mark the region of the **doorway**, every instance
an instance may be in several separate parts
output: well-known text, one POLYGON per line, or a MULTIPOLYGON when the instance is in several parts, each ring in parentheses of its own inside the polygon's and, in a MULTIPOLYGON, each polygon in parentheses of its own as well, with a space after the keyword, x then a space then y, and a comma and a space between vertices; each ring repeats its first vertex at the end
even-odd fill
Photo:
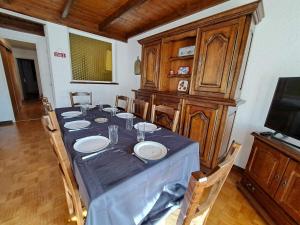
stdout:
POLYGON ((1 54, 10 95, 12 102, 13 109, 16 122, 29 120, 40 119, 43 113, 43 109, 41 101, 42 94, 40 74, 39 72, 36 48, 35 44, 11 40, 5 39, 7 40, 2 39, 2 43, 5 43, 5 49, 1 46, 1 54))
POLYGON ((17 62, 19 71, 20 78, 22 89, 23 97, 23 101, 38 100, 40 95, 38 87, 36 71, 35 67, 34 60, 30 59, 26 59, 16 58, 17 62))

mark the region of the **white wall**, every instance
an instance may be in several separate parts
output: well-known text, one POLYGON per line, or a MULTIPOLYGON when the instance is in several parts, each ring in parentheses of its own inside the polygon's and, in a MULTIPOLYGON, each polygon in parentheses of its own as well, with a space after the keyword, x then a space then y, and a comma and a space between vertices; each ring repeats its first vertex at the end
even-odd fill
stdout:
POLYGON ((271 0, 264 0, 264 4, 266 16, 256 29, 249 58, 243 90, 241 97, 248 102, 239 108, 238 114, 233 132, 233 136, 244 144, 243 150, 235 164, 244 167, 247 161, 250 152, 253 139, 249 134, 253 131, 265 131, 264 124, 272 99, 273 94, 277 83, 278 77, 293 76, 300 76, 300 13, 300 2, 296 0, 277 1, 271 0))
MULTIPOLYGON (((245 167, 251 148, 253 140, 252 136, 250 135, 252 131, 259 131, 266 130, 263 125, 270 105, 277 81, 277 77, 288 76, 300 76, 300 31, 299 27, 300 23, 300 1, 296 0, 288 0, 284 1, 276 0, 264 0, 263 2, 266 16, 261 23, 257 25, 248 62, 244 84, 241 98, 247 102, 239 108, 236 119, 233 131, 232 138, 244 145, 235 163, 238 166, 245 167)), ((132 38, 128 40, 129 60, 132 65, 137 56, 141 55, 141 47, 137 42, 139 39, 197 20, 253 1, 251 0, 232 0, 225 3, 190 16, 166 25, 132 38)), ((132 84, 135 88, 139 88, 139 77, 132 84)), ((130 74, 133 74, 133 70, 130 66, 130 74)))
POLYGON ((15 121, 13 110, 10 97, 6 79, 4 68, 3 66, 1 54, 0 55, 0 121, 15 121))
MULTIPOLYGON (((32 43, 36 45, 36 52, 38 60, 38 69, 40 73, 42 90, 43 90, 43 96, 47 96, 49 99, 49 101, 53 103, 53 102, 52 80, 49 67, 48 52, 46 40, 46 38, 41 36, 11 30, 3 28, 0 28, 0 38, 15 40, 25 42, 32 43)), ((11 106, 11 102, 6 102, 8 103, 0 106, 4 108, 8 110, 11 106)), ((14 120, 14 119, 10 114, 10 120, 14 120)), ((0 10, 1 13, 4 10, 0 10)), ((3 82, 3 80, 0 81, 3 82)))
POLYGON ((51 71, 53 78, 56 107, 61 107, 70 106, 69 91, 91 91, 93 95, 93 104, 103 103, 114 104, 115 96, 118 94, 128 95, 130 93, 132 76, 128 72, 128 50, 127 43, 117 41, 74 29, 71 29, 67 27, 51 23, 47 23, 45 28, 49 50, 49 55, 51 67, 51 71), (70 83, 72 79, 71 61, 70 56, 69 36, 69 32, 71 32, 84 36, 104 41, 111 42, 113 47, 113 70, 116 80, 119 84, 118 85, 108 84, 86 84, 70 83), (66 53, 66 58, 55 57, 54 52, 56 51, 62 52, 66 53))
MULTIPOLYGON (((25 59, 29 59, 34 60, 34 63, 36 72, 38 88, 40 96, 42 96, 42 86, 41 81, 38 61, 37 54, 35 50, 24 49, 20 48, 15 48, 13 47, 12 49, 15 60, 16 70, 18 74, 18 79, 20 87, 21 87, 21 83, 18 65, 17 62, 17 58, 25 59)), ((24 98, 23 93, 21 90, 21 95, 22 101, 24 98)))

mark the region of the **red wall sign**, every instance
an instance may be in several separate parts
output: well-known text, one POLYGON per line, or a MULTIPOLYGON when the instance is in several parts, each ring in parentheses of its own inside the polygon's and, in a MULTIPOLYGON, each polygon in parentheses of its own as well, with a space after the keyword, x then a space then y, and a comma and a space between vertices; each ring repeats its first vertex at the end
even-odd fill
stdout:
POLYGON ((57 57, 66 58, 66 54, 62 52, 56 52, 58 51, 54 52, 54 56, 57 57))

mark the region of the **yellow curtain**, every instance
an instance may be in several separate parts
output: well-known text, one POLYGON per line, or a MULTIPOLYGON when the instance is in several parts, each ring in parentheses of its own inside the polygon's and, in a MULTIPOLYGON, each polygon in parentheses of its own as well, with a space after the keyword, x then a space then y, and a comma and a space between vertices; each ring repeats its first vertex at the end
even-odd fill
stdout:
POLYGON ((112 81, 112 47, 111 43, 106 42, 93 39, 70 33, 70 45, 72 66, 73 80, 80 80, 103 81, 112 81))

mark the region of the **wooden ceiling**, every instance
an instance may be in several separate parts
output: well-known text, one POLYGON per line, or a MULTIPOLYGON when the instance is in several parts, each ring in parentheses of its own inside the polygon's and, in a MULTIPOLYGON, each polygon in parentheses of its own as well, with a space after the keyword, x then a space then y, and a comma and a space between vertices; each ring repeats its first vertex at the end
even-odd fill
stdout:
POLYGON ((228 0, 24 0, 0 0, 0 7, 34 17, 52 22, 62 24, 74 28, 104 36, 124 41, 131 37, 153 28, 205 9, 227 1, 228 0))

